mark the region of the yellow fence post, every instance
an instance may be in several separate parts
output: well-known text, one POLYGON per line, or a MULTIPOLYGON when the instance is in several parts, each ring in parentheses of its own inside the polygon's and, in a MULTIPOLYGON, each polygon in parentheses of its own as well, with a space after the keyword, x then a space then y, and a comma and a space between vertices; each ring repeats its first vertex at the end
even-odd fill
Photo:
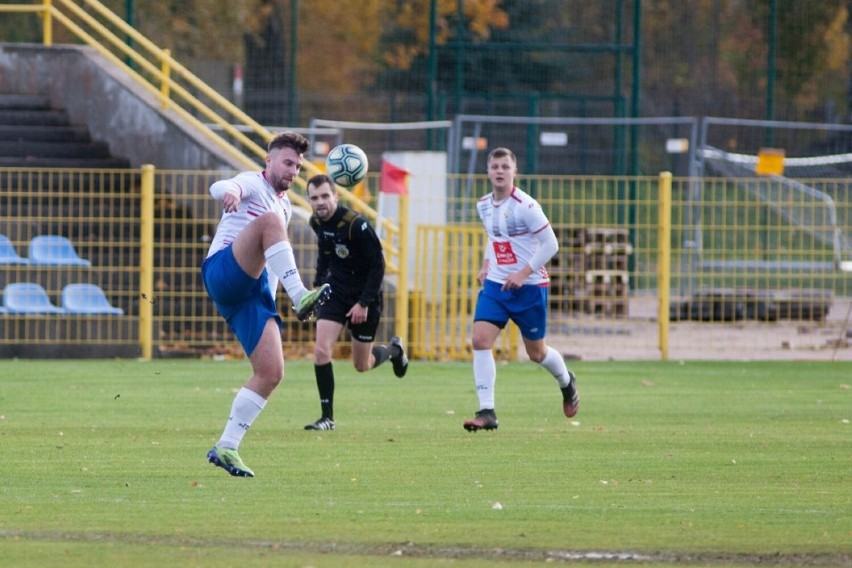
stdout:
POLYGON ((163 49, 163 58, 161 64, 161 68, 162 78, 160 90, 161 96, 161 106, 164 110, 168 108, 170 95, 169 77, 171 72, 171 51, 168 49, 163 49))
POLYGON ((141 169, 141 215, 140 238, 140 267, 139 338, 143 360, 151 360, 153 352, 153 305, 155 300, 153 285, 154 233, 154 177, 155 167, 150 164, 144 164, 141 169))
POLYGON ((396 335, 402 338, 404 342, 408 342, 409 318, 409 196, 405 193, 399 195, 399 218, 398 222, 399 232, 398 248, 399 252, 398 257, 399 274, 398 279, 396 313, 396 335))
POLYGON ((669 315, 671 272, 671 216, 672 194, 672 174, 668 172, 661 172, 659 180, 659 214, 658 272, 658 297, 659 347, 662 360, 668 360, 669 344, 669 315))
POLYGON ((52 46, 52 0, 44 0, 44 10, 42 15, 43 19, 43 44, 46 46, 52 46))

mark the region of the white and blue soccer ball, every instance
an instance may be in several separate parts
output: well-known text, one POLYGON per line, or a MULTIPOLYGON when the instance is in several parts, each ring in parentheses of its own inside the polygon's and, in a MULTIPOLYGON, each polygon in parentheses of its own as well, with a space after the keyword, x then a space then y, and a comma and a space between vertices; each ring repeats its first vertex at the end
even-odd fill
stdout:
POLYGON ((361 148, 353 144, 341 144, 331 149, 326 158, 326 173, 336 184, 346 188, 351 187, 363 181, 367 174, 369 166, 367 156, 361 148))

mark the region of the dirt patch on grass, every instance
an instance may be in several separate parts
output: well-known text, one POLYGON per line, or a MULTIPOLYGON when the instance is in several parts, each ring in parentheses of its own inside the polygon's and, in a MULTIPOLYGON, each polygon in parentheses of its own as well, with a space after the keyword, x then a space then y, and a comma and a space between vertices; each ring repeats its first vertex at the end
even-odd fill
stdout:
MULTIPOLYGON (((716 323, 692 321, 676 321, 669 324, 668 360, 787 360, 852 361, 852 322, 849 318, 852 298, 836 298, 827 316, 823 321, 805 321, 783 320, 772 322, 761 322, 749 320, 716 323)), ((569 359, 594 360, 661 360, 660 327, 657 318, 657 298, 631 298, 627 316, 620 318, 605 318, 584 314, 564 315, 551 312, 548 342, 569 359)))
POLYGON ((849 554, 810 554, 788 553, 766 554, 739 554, 720 552, 687 553, 673 552, 590 551, 460 547, 392 543, 366 544, 323 542, 294 542, 227 539, 208 539, 167 536, 150 536, 107 533, 40 532, 34 531, 23 532, 0 530, 0 537, 9 540, 24 540, 66 542, 111 543, 197 548, 218 547, 287 551, 292 552, 359 556, 428 558, 441 559, 469 559, 528 562, 610 564, 641 565, 645 566, 657 564, 674 565, 782 566, 819 566, 846 567, 851 565, 849 554))

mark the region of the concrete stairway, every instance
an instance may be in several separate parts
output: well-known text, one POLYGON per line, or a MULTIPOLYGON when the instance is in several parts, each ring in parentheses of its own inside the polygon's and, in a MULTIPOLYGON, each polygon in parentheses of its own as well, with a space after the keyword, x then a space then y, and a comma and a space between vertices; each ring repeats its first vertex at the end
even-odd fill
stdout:
POLYGON ((131 163, 125 158, 111 156, 107 144, 92 140, 86 127, 72 125, 64 110, 52 108, 47 97, 32 95, 0 94, 0 167, 107 168, 129 168, 131 163))

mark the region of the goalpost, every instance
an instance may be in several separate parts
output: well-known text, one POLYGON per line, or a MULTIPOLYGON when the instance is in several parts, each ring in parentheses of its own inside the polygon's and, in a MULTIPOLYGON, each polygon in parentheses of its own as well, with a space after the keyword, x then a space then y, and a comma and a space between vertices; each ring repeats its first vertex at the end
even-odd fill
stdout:
MULTIPOLYGON (((831 250, 831 261, 730 261, 721 263, 700 261, 700 266, 707 268, 740 268, 810 270, 814 271, 852 270, 852 254, 849 236, 844 234, 842 227, 848 225, 848 220, 840 219, 835 199, 840 181, 852 177, 852 153, 843 151, 832 152, 835 148, 844 150, 841 139, 852 134, 852 126, 714 118, 709 116, 702 121, 700 150, 697 155, 700 176, 704 179, 717 177, 729 180, 733 185, 790 225, 791 230, 799 231, 831 250), (760 152, 771 144, 783 155, 781 175, 757 174, 760 152), (713 145, 722 143, 735 149, 723 150, 713 145)), ((701 206, 699 201, 694 217, 696 221, 696 235, 700 232, 701 206)))

